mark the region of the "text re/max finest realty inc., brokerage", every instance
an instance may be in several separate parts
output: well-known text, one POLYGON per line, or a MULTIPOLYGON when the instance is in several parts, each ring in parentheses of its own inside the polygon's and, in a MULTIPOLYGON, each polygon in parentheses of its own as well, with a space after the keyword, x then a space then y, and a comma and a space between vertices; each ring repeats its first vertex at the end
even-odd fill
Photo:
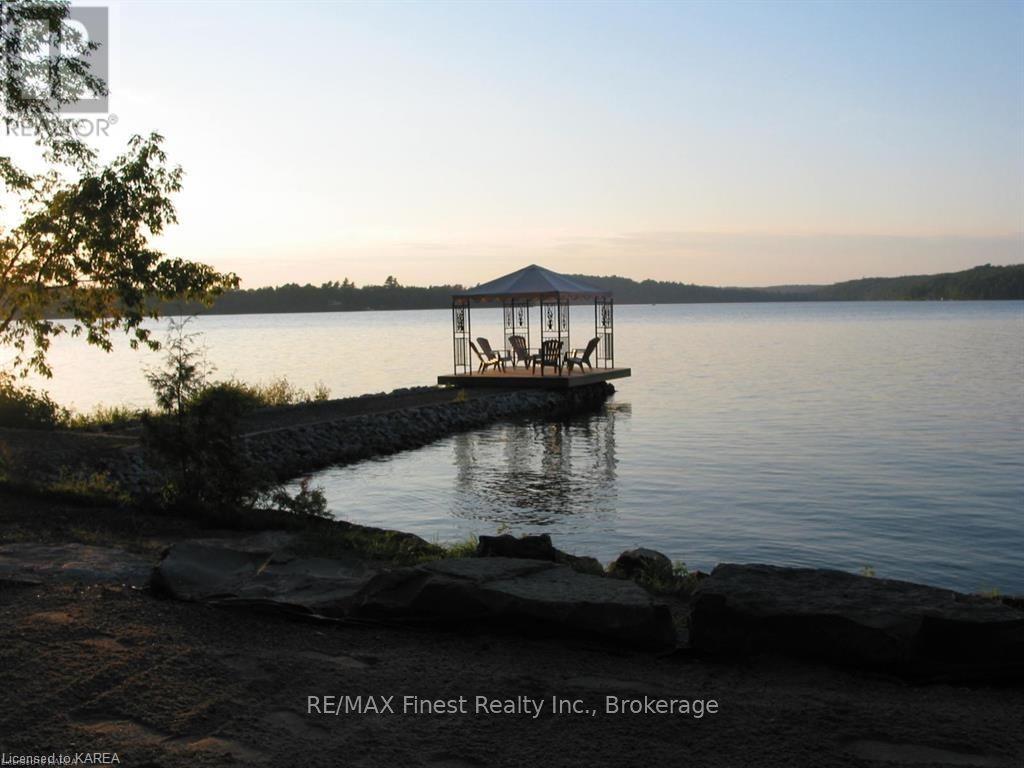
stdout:
POLYGON ((659 698, 653 697, 632 698, 610 695, 604 696, 599 709, 588 705, 583 699, 556 696, 546 697, 517 696, 509 698, 497 698, 481 695, 434 699, 411 695, 331 695, 307 696, 306 709, 308 715, 452 715, 463 714, 486 715, 526 715, 536 718, 546 715, 595 715, 600 711, 608 715, 683 715, 698 719, 719 713, 719 702, 713 699, 659 698))

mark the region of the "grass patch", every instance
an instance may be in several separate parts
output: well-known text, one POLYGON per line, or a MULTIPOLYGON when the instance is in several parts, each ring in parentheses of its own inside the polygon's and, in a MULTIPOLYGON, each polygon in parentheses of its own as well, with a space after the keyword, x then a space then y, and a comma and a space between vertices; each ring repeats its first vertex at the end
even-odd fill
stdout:
POLYGON ((46 486, 40 491, 62 498, 97 505, 106 505, 119 506, 127 504, 130 500, 129 494, 105 472, 69 472, 61 469, 59 478, 46 486))
POLYGON ((330 389, 321 381, 308 390, 298 387, 282 375, 266 382, 251 384, 233 378, 213 386, 235 391, 251 402, 254 407, 275 407, 325 401, 330 398, 330 389))
POLYGON ((295 554, 302 556, 331 558, 354 554, 362 557, 391 562, 398 565, 412 565, 446 557, 446 548, 430 543, 412 534, 331 520, 310 520, 299 532, 298 538, 291 548, 295 554))
POLYGON ((680 594, 692 592, 697 585, 698 580, 695 574, 691 573, 683 561, 679 560, 673 562, 671 571, 659 571, 652 569, 644 569, 633 577, 637 584, 651 593, 659 595, 680 594))
POLYGON ((138 553, 156 555, 174 540, 203 536, 203 529, 196 522, 178 517, 154 514, 147 511, 113 506, 100 506, 94 503, 83 504, 80 499, 60 498, 53 495, 0 487, 0 538, 4 543, 35 542, 50 544, 76 543, 119 548, 138 553))
POLYGON ((82 414, 71 412, 63 425, 69 428, 87 431, 98 431, 119 430, 137 425, 144 416, 151 412, 145 409, 132 408, 125 406, 100 406, 96 407, 90 412, 82 414))
POLYGON ((444 553, 442 557, 453 558, 460 558, 475 557, 477 553, 478 543, 478 539, 476 535, 469 535, 467 538, 461 541, 439 546, 444 553))

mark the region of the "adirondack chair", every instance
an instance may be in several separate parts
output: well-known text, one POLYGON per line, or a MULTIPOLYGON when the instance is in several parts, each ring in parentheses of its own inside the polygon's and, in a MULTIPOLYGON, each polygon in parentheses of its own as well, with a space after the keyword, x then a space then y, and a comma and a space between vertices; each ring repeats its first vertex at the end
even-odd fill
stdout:
POLYGON ((498 359, 489 359, 482 354, 475 344, 471 341, 469 341, 469 345, 479 361, 478 372, 483 373, 489 368, 499 369, 501 366, 501 361, 498 359))
POLYGON ((487 338, 478 336, 477 340, 484 357, 490 360, 499 360, 501 369, 505 371, 505 364, 512 361, 512 355, 508 352, 504 350, 500 350, 496 351, 492 349, 487 338))
POLYGON ((593 368, 590 359, 596 348, 599 342, 599 337, 594 337, 588 343, 585 350, 575 349, 571 354, 567 354, 565 358, 565 363, 568 367, 568 371, 571 375, 574 366, 578 366, 582 373, 584 364, 592 370, 593 368))
POLYGON ((533 355, 530 354, 525 337, 518 335, 513 335, 508 337, 509 343, 512 348, 512 364, 514 368, 519 361, 523 361, 525 366, 529 367, 532 361, 533 355))
POLYGON ((533 356, 532 360, 533 366, 532 372, 535 373, 538 363, 541 367, 541 374, 544 375, 544 367, 549 366, 555 368, 560 375, 562 371, 562 341, 553 339, 549 339, 542 342, 540 353, 533 356))

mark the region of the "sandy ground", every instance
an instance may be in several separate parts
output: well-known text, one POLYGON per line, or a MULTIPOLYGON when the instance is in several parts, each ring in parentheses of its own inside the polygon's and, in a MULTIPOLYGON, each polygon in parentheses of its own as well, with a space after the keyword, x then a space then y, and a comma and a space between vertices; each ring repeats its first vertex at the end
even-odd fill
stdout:
POLYGON ((10 754, 116 752, 123 766, 249 765, 376 766, 755 766, 1024 765, 1024 691, 911 685, 820 666, 764 657, 747 664, 713 663, 680 655, 662 657, 544 639, 420 628, 318 624, 162 600, 144 592, 112 587, 0 585, 0 752, 10 754), (683 715, 613 715, 602 712, 606 695, 717 700, 720 712, 698 719, 683 715), (471 713, 475 696, 580 699, 595 715, 540 715, 471 713), (307 696, 396 695, 397 714, 308 715, 307 696), (399 703, 404 695, 448 699, 466 696, 470 714, 402 715, 399 703))

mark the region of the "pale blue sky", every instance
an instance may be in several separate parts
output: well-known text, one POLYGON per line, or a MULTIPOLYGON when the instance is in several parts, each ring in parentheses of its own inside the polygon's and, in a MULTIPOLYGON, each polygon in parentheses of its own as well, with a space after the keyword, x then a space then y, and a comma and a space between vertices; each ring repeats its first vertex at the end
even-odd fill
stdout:
POLYGON ((403 3, 123 3, 113 3, 111 110, 120 118, 113 137, 120 144, 134 131, 160 130, 188 175, 179 202, 182 223, 162 241, 167 251, 237 270, 249 285, 350 278, 364 284, 395 273, 404 283, 476 282, 536 261, 558 270, 738 285, 830 281, 869 275, 940 271, 1024 259, 1024 3, 1012 3, 403 3))

